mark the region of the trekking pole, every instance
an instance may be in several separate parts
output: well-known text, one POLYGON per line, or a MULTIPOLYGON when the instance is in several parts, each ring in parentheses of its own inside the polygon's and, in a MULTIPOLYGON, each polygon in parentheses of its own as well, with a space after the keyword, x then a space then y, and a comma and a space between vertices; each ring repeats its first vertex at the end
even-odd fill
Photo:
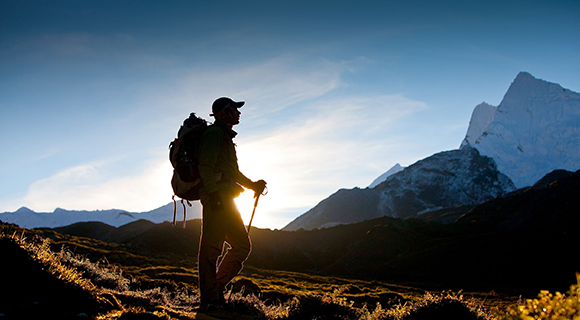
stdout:
POLYGON ((254 204, 254 205, 250 221, 248 227, 248 235, 251 228, 252 222, 254 217, 258 202, 259 198, 261 194, 257 194, 256 197, 254 204))
MULTIPOLYGON (((255 196, 255 200, 253 209, 251 217, 249 224, 247 228, 248 230, 248 234, 249 234, 252 223, 254 217, 258 202, 260 195, 261 197, 262 193, 257 193, 256 191, 255 196)), ((266 189, 265 187, 266 191, 263 195, 266 195, 267 193, 267 187, 266 189)))

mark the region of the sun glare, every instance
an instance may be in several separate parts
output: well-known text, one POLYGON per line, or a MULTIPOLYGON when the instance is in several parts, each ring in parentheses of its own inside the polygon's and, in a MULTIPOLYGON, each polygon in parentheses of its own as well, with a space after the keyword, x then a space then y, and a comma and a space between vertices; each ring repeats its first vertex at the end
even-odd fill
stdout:
MULTIPOLYGON (((243 221, 246 226, 249 224, 251 217, 255 200, 253 197, 253 190, 246 190, 243 194, 238 197, 235 201, 242 216, 243 221)), ((259 202, 260 210, 257 217, 255 216, 253 222, 252 220, 252 225, 255 226, 262 225, 264 221, 264 211, 262 207, 259 202)))
MULTIPOLYGON (((252 225, 256 227, 265 228, 281 228, 296 217, 284 217, 281 213, 291 211, 293 208, 305 206, 298 192, 291 187, 291 170, 282 170, 279 168, 284 168, 284 158, 280 153, 267 147, 272 144, 260 142, 244 144, 237 149, 240 169, 249 179, 256 180, 263 179, 267 182, 268 194, 260 197, 252 225)), ((253 190, 248 189, 236 199, 236 203, 246 225, 249 223, 254 205, 255 200, 253 190)))

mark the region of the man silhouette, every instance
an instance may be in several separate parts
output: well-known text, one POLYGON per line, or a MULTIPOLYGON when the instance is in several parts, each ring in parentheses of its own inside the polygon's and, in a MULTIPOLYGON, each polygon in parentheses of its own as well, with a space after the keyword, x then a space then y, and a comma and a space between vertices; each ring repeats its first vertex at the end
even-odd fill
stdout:
POLYGON ((201 138, 201 145, 199 171, 204 185, 200 191, 200 198, 203 208, 202 219, 202 230, 198 258, 199 287, 200 291, 200 309, 207 309, 224 304, 224 292, 226 285, 242 270, 244 261, 249 257, 251 249, 250 239, 234 200, 244 190, 241 186, 254 190, 256 195, 261 194, 267 183, 263 180, 253 182, 239 171, 235 147, 233 139, 237 134, 232 128, 240 122, 240 109, 245 102, 236 102, 229 98, 223 97, 214 101, 211 114, 215 119, 214 123, 206 129, 201 138), (225 242, 229 243, 229 247, 222 258, 219 267, 217 262, 225 242))

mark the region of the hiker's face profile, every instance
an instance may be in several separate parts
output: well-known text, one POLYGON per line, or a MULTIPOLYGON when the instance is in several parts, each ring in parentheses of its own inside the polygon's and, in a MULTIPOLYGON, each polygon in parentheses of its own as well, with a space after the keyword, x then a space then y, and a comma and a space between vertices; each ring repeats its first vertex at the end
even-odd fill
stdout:
POLYGON ((236 125, 240 123, 240 117, 241 113, 238 108, 234 107, 229 107, 226 111, 226 118, 228 123, 232 125, 236 125))

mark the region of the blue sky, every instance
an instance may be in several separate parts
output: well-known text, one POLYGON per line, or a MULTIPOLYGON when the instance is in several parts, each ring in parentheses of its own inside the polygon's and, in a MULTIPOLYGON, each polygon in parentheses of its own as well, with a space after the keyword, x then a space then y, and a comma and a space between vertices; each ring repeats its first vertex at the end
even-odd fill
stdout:
MULTIPOLYGON (((211 102, 222 95, 245 101, 237 142, 240 167, 248 177, 267 181, 271 193, 261 199, 255 226, 279 229, 340 188, 365 187, 396 163, 406 166, 434 153, 457 148, 465 134, 473 108, 482 101, 497 105, 520 70, 575 91, 580 91, 580 1, 150 1, 0 1, 0 212, 13 211, 24 205, 38 212, 50 212, 57 208, 94 210, 116 208, 137 212, 151 210, 171 201, 170 179, 171 171, 166 149, 184 118, 193 111, 209 120, 211 102)), ((246 220, 251 210, 251 195, 247 192, 238 204, 246 220)))

